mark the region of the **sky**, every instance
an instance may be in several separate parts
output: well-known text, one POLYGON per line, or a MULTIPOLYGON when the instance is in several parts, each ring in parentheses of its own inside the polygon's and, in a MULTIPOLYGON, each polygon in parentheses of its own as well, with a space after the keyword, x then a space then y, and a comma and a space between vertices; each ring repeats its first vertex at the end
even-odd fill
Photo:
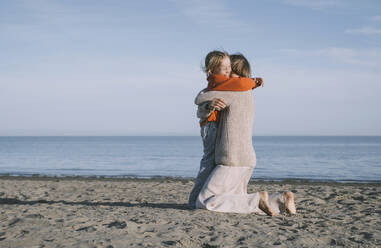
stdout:
POLYGON ((207 53, 217 48, 232 53, 241 52, 250 61, 254 76, 263 77, 265 86, 254 90, 255 104, 254 135, 381 135, 381 0, 279 0, 233 1, 179 0, 145 1, 103 0, 0 0, 0 135, 199 135, 199 128, 194 98, 207 84, 201 65, 207 53))

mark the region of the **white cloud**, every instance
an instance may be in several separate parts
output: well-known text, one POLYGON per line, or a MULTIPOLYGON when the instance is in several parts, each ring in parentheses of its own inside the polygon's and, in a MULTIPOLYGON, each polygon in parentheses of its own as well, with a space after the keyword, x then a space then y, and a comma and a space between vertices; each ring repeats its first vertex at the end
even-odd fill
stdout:
POLYGON ((283 2, 290 5, 304 7, 315 9, 320 9, 332 7, 337 6, 337 5, 342 2, 339 0, 284 0, 283 2))
POLYGON ((379 115, 372 114, 378 112, 379 98, 381 86, 378 82, 380 77, 380 73, 371 73, 361 68, 349 70, 345 68, 316 67, 299 65, 295 66, 283 63, 275 63, 269 61, 261 66, 261 74, 265 80, 265 87, 255 90, 256 111, 255 116, 254 133, 267 134, 285 134, 336 135, 372 135, 381 134, 379 126, 381 122, 379 115), (279 126, 280 119, 283 125, 279 126))
MULTIPOLYGON (((148 12, 139 12, 126 8, 126 11, 115 11, 115 5, 104 3, 98 3, 98 5, 88 5, 79 3, 69 3, 64 1, 48 0, 37 0, 33 1, 23 0, 18 1, 13 1, 7 12, 7 9, 1 14, 0 29, 4 38, 0 39, 0 43, 6 41, 24 41, 30 43, 52 44, 53 42, 64 43, 63 46, 67 47, 67 41, 71 42, 78 39, 101 39, 107 37, 112 33, 119 37, 133 37, 137 35, 142 35, 149 38, 154 38, 156 28, 147 24, 153 21, 157 15, 153 15, 148 12)), ((161 29, 161 33, 165 32, 161 29)))
MULTIPOLYGON (((1 23, 0 24, 0 28, 6 36, 7 40, 12 40, 32 42, 50 43, 60 41, 77 34, 81 34, 82 29, 81 26, 83 22, 88 22, 89 20, 88 16, 79 13, 79 11, 71 9, 68 5, 59 4, 58 2, 52 1, 37 0, 35 1, 20 1, 14 3, 17 14, 23 17, 18 20, 8 13, 5 14, 1 23)), ((96 20, 94 17, 92 21, 96 20)))
POLYGON ((226 3, 224 1, 210 0, 212 1, 192 0, 188 1, 178 0, 172 0, 184 16, 196 24, 212 31, 216 29, 220 31, 232 32, 237 31, 239 32, 243 30, 250 30, 248 26, 244 23, 239 20, 238 17, 234 16, 231 10, 226 7, 226 3))
POLYGON ((366 35, 381 34, 381 29, 370 27, 363 27, 361 28, 353 29, 349 29, 345 30, 345 33, 352 34, 362 34, 366 35))
POLYGON ((193 100, 198 91, 206 86, 206 80, 197 63, 186 64, 181 61, 168 58, 137 58, 127 57, 123 58, 94 56, 85 58, 62 55, 59 59, 55 55, 32 64, 27 63, 10 65, 6 71, 2 73, 0 65, 0 112, 2 116, 0 123, 0 135, 55 135, 81 134, 92 135, 140 135, 197 134, 198 130, 193 100), (151 124, 155 119, 155 125, 151 124))
POLYGON ((328 47, 330 48, 325 48, 313 50, 284 49, 280 50, 286 53, 291 56, 316 57, 327 58, 332 61, 347 64, 369 67, 372 69, 381 66, 381 48, 376 48, 356 49, 337 47, 328 47))

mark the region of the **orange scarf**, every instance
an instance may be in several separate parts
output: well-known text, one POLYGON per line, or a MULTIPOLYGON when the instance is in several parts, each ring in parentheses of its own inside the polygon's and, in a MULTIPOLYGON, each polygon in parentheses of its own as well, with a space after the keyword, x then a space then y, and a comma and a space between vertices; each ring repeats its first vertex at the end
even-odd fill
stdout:
POLYGON ((247 91, 253 89, 256 85, 253 79, 249 78, 239 77, 227 77, 222 75, 218 75, 212 74, 207 78, 208 82, 208 86, 207 90, 220 91, 247 91))
MULTIPOLYGON (((252 90, 255 86, 256 85, 253 79, 249 78, 233 77, 228 77, 221 75, 212 74, 208 76, 207 81, 208 79, 208 84, 207 91, 245 91, 252 90)), ((218 122, 219 120, 219 116, 217 111, 213 111, 206 121, 202 123, 201 122, 201 126, 206 124, 208 122, 218 122)))

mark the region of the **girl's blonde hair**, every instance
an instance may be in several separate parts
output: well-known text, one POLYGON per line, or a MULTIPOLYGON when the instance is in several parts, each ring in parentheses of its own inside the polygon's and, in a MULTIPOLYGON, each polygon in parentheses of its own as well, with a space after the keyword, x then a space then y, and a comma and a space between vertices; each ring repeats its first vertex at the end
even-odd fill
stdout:
POLYGON ((205 62, 204 66, 202 66, 204 72, 208 74, 212 74, 219 70, 218 69, 220 65, 222 60, 226 57, 229 57, 229 55, 227 52, 215 50, 210 52, 209 52, 205 58, 205 62))
POLYGON ((247 78, 251 77, 251 70, 250 65, 248 61, 242 54, 238 53, 236 54, 230 55, 231 65, 232 73, 234 73, 241 77, 247 77, 247 78))

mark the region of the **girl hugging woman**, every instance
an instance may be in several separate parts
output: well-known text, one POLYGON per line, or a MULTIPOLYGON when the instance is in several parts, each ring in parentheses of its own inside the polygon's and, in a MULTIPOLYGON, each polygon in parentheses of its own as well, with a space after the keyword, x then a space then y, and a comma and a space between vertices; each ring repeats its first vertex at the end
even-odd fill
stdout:
POLYGON ((226 52, 214 51, 207 55, 205 62, 205 71, 208 75, 208 87, 199 94, 194 102, 199 106, 198 111, 204 147, 204 154, 200 164, 200 169, 193 189, 189 198, 189 206, 221 212, 254 213, 273 215, 277 214, 283 209, 291 214, 295 213, 294 196, 290 191, 282 194, 273 194, 269 196, 266 191, 259 192, 252 194, 247 194, 247 186, 256 163, 256 157, 252 142, 252 132, 254 109, 253 89, 263 84, 263 79, 250 79, 251 72, 249 63, 243 55, 239 54, 228 56, 226 52))

